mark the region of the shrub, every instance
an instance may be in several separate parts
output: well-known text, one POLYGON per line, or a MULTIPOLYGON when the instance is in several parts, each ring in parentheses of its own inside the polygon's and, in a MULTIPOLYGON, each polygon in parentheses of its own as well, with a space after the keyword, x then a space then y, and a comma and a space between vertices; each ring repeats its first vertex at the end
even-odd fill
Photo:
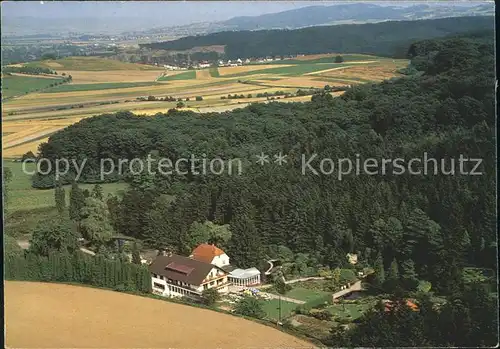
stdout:
POLYGON ((209 289, 203 290, 202 295, 202 300, 205 305, 212 306, 220 299, 220 295, 218 291, 216 289, 213 288, 209 289))
POLYGON ((241 315, 252 317, 260 319, 264 318, 267 315, 263 309, 261 302, 257 299, 253 297, 245 297, 235 305, 234 312, 241 315))
POLYGON ((196 96, 195 100, 196 98, 196 101, 203 101, 203 97, 201 96, 196 96))
POLYGON ((329 321, 332 319, 332 315, 329 311, 325 310, 323 310, 321 311, 313 312, 311 313, 314 318, 321 320, 325 320, 329 321))

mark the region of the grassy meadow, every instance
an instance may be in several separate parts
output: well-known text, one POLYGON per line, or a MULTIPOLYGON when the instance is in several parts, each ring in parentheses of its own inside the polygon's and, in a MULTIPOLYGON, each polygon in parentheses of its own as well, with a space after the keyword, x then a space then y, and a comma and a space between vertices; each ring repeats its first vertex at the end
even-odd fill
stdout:
POLYGON ((169 75, 165 75, 159 78, 158 81, 163 81, 182 80, 188 80, 195 79, 196 77, 196 71, 194 70, 189 70, 191 71, 187 71, 177 74, 169 75))
MULTIPOLYGON (((20 211, 25 211, 55 207, 54 194, 54 189, 41 190, 32 188, 31 183, 31 176, 23 171, 23 165, 19 162, 11 162, 4 159, 3 166, 9 168, 12 174, 12 178, 8 185, 8 190, 7 207, 9 212, 20 211)), ((116 194, 127 187, 125 183, 108 183, 102 185, 105 198, 109 194, 116 194)), ((34 172, 36 165, 28 162, 25 166, 27 172, 34 172)), ((90 184, 80 184, 80 188, 91 190, 94 185, 90 184)), ((70 185, 65 186, 68 206, 69 200, 70 185)))
POLYGON ((17 96, 21 96, 31 92, 48 88, 52 84, 61 79, 56 79, 45 77, 22 76, 18 75, 6 75, 2 77, 2 98, 7 98, 17 96))

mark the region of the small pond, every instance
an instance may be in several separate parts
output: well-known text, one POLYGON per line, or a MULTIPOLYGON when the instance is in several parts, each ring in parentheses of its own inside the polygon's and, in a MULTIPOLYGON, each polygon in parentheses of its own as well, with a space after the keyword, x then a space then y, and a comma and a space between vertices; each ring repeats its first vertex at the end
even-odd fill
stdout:
POLYGON ((365 296, 366 294, 365 292, 361 291, 353 291, 341 297, 339 297, 340 299, 349 300, 353 300, 361 298, 365 296))

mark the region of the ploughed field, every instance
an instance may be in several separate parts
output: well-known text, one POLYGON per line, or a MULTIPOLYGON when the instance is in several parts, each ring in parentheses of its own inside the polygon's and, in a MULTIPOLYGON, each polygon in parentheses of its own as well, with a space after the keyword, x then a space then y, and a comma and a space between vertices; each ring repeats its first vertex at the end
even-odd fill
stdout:
POLYGON ((188 348, 313 348, 311 344, 275 329, 248 320, 217 312, 159 300, 110 291, 70 285, 30 282, 5 281, 5 294, 6 346, 16 348, 188 348))
MULTIPOLYGON (((336 54, 303 56, 285 60, 231 67, 213 67, 199 70, 179 71, 167 71, 163 68, 122 62, 94 57, 70 57, 54 61, 33 62, 26 65, 55 69, 59 75, 72 76, 72 82, 50 87, 55 77, 15 75, 3 78, 7 96, 12 98, 2 103, 3 121, 2 132, 10 136, 3 145, 4 157, 19 157, 28 151, 36 153, 40 143, 45 142, 51 134, 84 118, 105 113, 112 113, 122 110, 129 110, 137 114, 151 115, 177 107, 178 99, 182 99, 185 108, 197 112, 223 111, 245 106, 249 103, 267 102, 264 92, 272 95, 277 91, 294 94, 300 89, 346 86, 382 80, 401 75, 397 71, 406 66, 408 61, 355 54, 343 54, 344 63, 335 63, 336 54), (175 101, 146 100, 150 95, 156 98, 175 97, 175 101), (243 97, 229 99, 228 95, 243 97), (17 130, 23 130, 22 134, 16 135, 17 130)), ((298 96, 276 100, 280 102, 301 102, 310 100, 310 96, 298 96)))

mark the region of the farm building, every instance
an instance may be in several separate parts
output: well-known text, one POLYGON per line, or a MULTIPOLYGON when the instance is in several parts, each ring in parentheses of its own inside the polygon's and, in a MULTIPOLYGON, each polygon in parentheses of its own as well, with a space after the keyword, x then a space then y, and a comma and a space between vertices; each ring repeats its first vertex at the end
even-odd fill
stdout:
POLYGON ((206 244, 201 244, 192 251, 190 258, 207 263, 210 263, 221 268, 228 273, 228 281, 236 286, 251 286, 260 284, 260 272, 257 268, 241 269, 237 268, 230 265, 229 256, 222 250, 214 245, 206 244))
POLYGON ((219 267, 212 264, 186 257, 172 254, 165 256, 158 256, 149 267, 152 277, 152 287, 153 293, 167 297, 182 297, 199 298, 204 290, 213 288, 217 289, 220 293, 228 293, 228 280, 227 273, 219 267))

